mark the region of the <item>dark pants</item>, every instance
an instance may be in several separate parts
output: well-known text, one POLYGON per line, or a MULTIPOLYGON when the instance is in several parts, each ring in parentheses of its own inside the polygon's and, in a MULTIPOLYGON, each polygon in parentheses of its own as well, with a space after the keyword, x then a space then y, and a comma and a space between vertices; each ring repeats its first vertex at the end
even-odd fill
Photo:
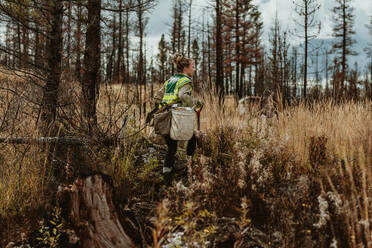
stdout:
MULTIPOLYGON (((164 167, 173 168, 173 166, 175 159, 175 155, 177 151, 178 142, 177 141, 172 139, 168 136, 165 137, 168 147, 168 151, 164 162, 164 167)), ((187 145, 186 154, 189 156, 193 156, 196 148, 196 140, 195 133, 190 140, 189 140, 187 145)))

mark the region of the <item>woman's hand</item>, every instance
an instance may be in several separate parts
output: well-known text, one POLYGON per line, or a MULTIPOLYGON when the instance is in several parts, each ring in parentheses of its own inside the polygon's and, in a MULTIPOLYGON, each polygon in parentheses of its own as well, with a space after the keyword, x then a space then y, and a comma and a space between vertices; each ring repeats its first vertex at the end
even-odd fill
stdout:
POLYGON ((205 105, 204 104, 202 101, 198 100, 197 99, 196 108, 200 108, 205 105))

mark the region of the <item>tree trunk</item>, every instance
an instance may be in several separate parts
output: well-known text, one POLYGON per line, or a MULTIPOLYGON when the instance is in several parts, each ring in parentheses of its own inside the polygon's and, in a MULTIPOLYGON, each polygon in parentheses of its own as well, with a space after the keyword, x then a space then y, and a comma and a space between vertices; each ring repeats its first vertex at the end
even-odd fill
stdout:
POLYGON ((188 22, 189 20, 188 27, 188 48, 187 50, 188 54, 188 58, 190 58, 190 51, 191 35, 191 16, 192 4, 192 0, 189 0, 189 18, 188 22))
POLYGON ((79 4, 77 7, 77 25, 75 33, 76 45, 76 52, 75 71, 75 76, 78 81, 81 82, 82 78, 81 77, 81 41, 82 31, 81 33, 82 25, 82 8, 79 4))
POLYGON ((95 175, 85 178, 78 178, 74 183, 72 187, 64 190, 63 194, 63 198, 59 195, 62 204, 66 205, 64 209, 67 207, 68 218, 80 239, 81 243, 81 247, 86 248, 138 247, 138 244, 135 244, 124 229, 120 222, 112 199, 113 195, 110 185, 105 181, 103 179, 101 175, 95 175))
POLYGON ((304 23, 305 36, 304 57, 304 99, 306 99, 307 95, 307 77, 308 59, 308 12, 307 1, 305 1, 305 25, 304 23))
MULTIPOLYGON (((122 12, 120 12, 119 15, 119 29, 118 40, 119 38, 118 45, 118 52, 117 69, 117 79, 120 84, 122 83, 122 72, 121 70, 123 66, 122 67, 123 49, 123 43, 122 38, 123 34, 122 27, 122 12)), ((122 0, 120 0, 119 3, 119 10, 122 10, 122 0)))
MULTIPOLYGON (((210 93, 213 89, 212 82, 212 65, 211 51, 212 53, 211 44, 211 39, 212 39, 209 34, 210 33, 209 22, 207 24, 207 34, 208 38, 207 38, 208 56, 208 80, 210 93)), ((217 89, 217 86, 216 87, 217 89)))
MULTIPOLYGON (((174 21, 173 19, 171 38, 172 55, 174 55, 176 51, 177 32, 177 19, 178 13, 177 6, 177 2, 175 2, 173 8, 173 15, 174 21)), ((174 72, 174 65, 175 64, 171 63, 171 73, 173 76, 174 72)))
POLYGON ((181 48, 182 27, 183 19, 183 3, 179 0, 178 1, 178 7, 177 24, 177 51, 182 53, 185 52, 181 48))
POLYGON ((346 4, 344 0, 342 7, 342 16, 343 28, 342 47, 342 56, 341 60, 342 72, 341 77, 342 75, 341 82, 341 97, 344 97, 345 95, 345 87, 346 69, 347 65, 346 64, 346 56, 347 44, 346 46, 347 34, 348 30, 347 29, 347 25, 346 8, 346 4))
POLYGON ((138 69, 137 83, 139 88, 139 96, 138 100, 139 112, 139 116, 141 119, 142 113, 142 100, 143 98, 142 85, 144 85, 144 73, 145 75, 144 66, 144 61, 145 63, 143 50, 144 22, 144 11, 142 8, 142 0, 138 0, 138 6, 137 15, 138 21, 139 47, 138 69))
MULTIPOLYGON (((202 53, 201 70, 201 80, 203 83, 203 85, 201 87, 204 91, 206 87, 207 78, 206 75, 206 50, 205 33, 206 33, 205 26, 205 11, 203 8, 203 13, 202 30, 202 53)), ((207 36, 208 38, 208 35, 207 36)))
MULTIPOLYGON (((28 61, 29 59, 29 41, 29 34, 28 30, 24 27, 22 27, 22 42, 23 48, 22 55, 21 59, 24 61, 28 61)), ((24 62, 24 65, 27 65, 27 62, 24 62)))
POLYGON ((58 96, 59 85, 61 80, 61 72, 62 50, 63 41, 62 30, 63 7, 61 1, 57 1, 52 3, 52 7, 51 18, 52 16, 51 25, 50 36, 48 48, 48 64, 49 72, 46 84, 44 88, 43 98, 42 102, 41 111, 41 118, 42 124, 41 128, 42 134, 46 136, 49 131, 50 124, 55 120, 58 96))
POLYGON ((129 45, 130 47, 129 39, 129 35, 130 29, 129 31, 130 26, 129 19, 129 14, 130 13, 126 12, 125 17, 125 59, 125 65, 126 63, 125 70, 125 76, 123 82, 126 86, 125 102, 128 103, 129 101, 129 81, 130 75, 129 58, 130 54, 129 53, 129 45))
MULTIPOLYGON (((11 46, 11 25, 9 21, 6 26, 6 36, 5 40, 6 39, 5 43, 6 45, 6 49, 9 50, 11 49, 10 44, 11 46)), ((11 56, 7 53, 5 53, 5 64, 6 66, 10 66, 11 65, 10 60, 11 56)))
POLYGON ((68 5, 68 12, 67 29, 67 48, 66 54, 67 52, 66 64, 65 66, 67 70, 68 74, 69 77, 70 75, 70 66, 71 48, 71 28, 72 10, 72 0, 69 0, 68 5))
POLYGON ((20 23, 17 22, 17 45, 18 59, 17 57, 18 68, 22 67, 22 62, 21 57, 22 59, 21 43, 21 28, 20 23))
POLYGON ((129 30, 130 26, 129 19, 129 13, 126 13, 126 17, 125 26, 126 26, 125 33, 125 41, 126 47, 125 51, 126 55, 126 77, 125 82, 128 83, 129 81, 129 30))
POLYGON ((216 0, 216 53, 216 85, 217 93, 219 97, 219 104, 222 105, 224 96, 224 88, 223 61, 223 57, 222 36, 222 13, 221 9, 220 0, 216 0))
POLYGON ((82 86, 83 102, 82 107, 82 111, 84 115, 85 120, 88 126, 88 131, 91 135, 97 124, 96 107, 96 91, 98 87, 100 75, 99 76, 100 66, 100 18, 101 0, 88 0, 88 26, 86 34, 86 45, 84 57, 84 72, 82 86))
POLYGON ((34 58, 34 64, 37 66, 41 66, 41 50, 39 28, 40 27, 36 26, 35 29, 36 30, 34 34, 35 35, 35 39, 34 58))
POLYGON ((116 52, 116 16, 114 12, 113 16, 112 35, 112 48, 111 55, 109 56, 107 69, 106 72, 106 78, 110 83, 111 84, 116 81, 117 81, 117 73, 115 64, 116 52))
POLYGON ((111 55, 112 63, 112 68, 111 75, 112 75, 110 84, 111 83, 117 83, 118 79, 118 72, 117 61, 118 51, 117 46, 118 48, 117 39, 117 32, 116 13, 113 13, 113 18, 112 41, 112 57, 111 55))
POLYGON ((17 64, 17 58, 16 60, 17 56, 16 57, 17 45, 19 43, 15 41, 17 41, 16 24, 13 24, 12 36, 13 44, 13 49, 14 53, 12 55, 12 68, 15 68, 17 64))
POLYGON ((243 87, 242 83, 240 79, 240 72, 241 68, 240 57, 240 42, 239 35, 240 37, 239 31, 240 27, 239 16, 239 0, 236 0, 235 13, 235 53, 236 51, 235 58, 235 62, 236 66, 235 70, 236 74, 236 78, 235 78, 238 96, 239 99, 242 98, 243 94, 243 87))

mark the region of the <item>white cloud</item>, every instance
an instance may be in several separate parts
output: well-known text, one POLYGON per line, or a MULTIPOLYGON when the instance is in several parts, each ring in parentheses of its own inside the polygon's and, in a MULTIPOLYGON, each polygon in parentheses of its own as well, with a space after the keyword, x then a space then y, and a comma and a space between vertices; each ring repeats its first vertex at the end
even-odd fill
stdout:
MULTIPOLYGON (((262 19, 264 23, 264 32, 263 39, 267 39, 275 17, 276 13, 283 29, 293 29, 294 25, 294 19, 299 17, 294 11, 293 0, 253 0, 253 3, 257 5, 262 14, 262 19)), ((147 30, 148 36, 148 47, 152 46, 154 50, 152 52, 157 54, 157 44, 163 32, 168 39, 170 29, 172 0, 161 0, 158 6, 151 12, 147 30)), ((369 16, 372 12, 372 1, 362 0, 356 0, 351 2, 355 10, 354 9, 355 20, 355 28, 356 34, 354 37, 358 42, 359 51, 366 46, 367 42, 371 39, 365 26, 369 21, 369 16)), ((334 7, 336 1, 322 0, 318 0, 321 4, 321 8, 318 13, 318 16, 323 24, 319 38, 324 39, 332 38, 333 18, 332 8, 334 7)), ((193 21, 201 20, 203 6, 211 6, 211 0, 193 0, 194 9, 193 10, 193 21)), ((185 21, 187 21, 187 17, 185 17, 185 21)), ((293 37, 292 41, 296 39, 293 37)))
MULTIPOLYGON (((271 1, 254 0, 255 3, 258 4, 259 8, 262 13, 264 23, 265 27, 265 31, 268 32, 273 24, 274 19, 276 11, 280 22, 283 27, 294 27, 294 18, 298 17, 294 10, 292 0, 269 0, 271 1)), ((372 2, 364 0, 356 0, 352 2, 352 6, 356 9, 354 10, 355 22, 355 29, 357 33, 357 36, 362 36, 366 31, 364 25, 368 23, 368 16, 372 11, 372 2)), ((335 6, 335 1, 320 0, 321 8, 317 14, 320 19, 322 23, 322 29, 320 34, 320 38, 329 38, 332 36, 333 18, 332 8, 335 6)))

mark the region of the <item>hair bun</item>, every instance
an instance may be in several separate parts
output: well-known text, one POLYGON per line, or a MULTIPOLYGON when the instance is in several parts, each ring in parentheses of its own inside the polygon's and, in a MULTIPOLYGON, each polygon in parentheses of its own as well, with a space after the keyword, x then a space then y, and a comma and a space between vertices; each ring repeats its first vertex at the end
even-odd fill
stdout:
POLYGON ((181 62, 184 57, 182 54, 176 53, 175 53, 172 58, 173 63, 177 65, 178 64, 181 62))
POLYGON ((182 73, 184 68, 189 66, 192 61, 192 60, 186 57, 181 53, 175 53, 172 57, 172 61, 176 69, 176 72, 181 73, 182 73))

